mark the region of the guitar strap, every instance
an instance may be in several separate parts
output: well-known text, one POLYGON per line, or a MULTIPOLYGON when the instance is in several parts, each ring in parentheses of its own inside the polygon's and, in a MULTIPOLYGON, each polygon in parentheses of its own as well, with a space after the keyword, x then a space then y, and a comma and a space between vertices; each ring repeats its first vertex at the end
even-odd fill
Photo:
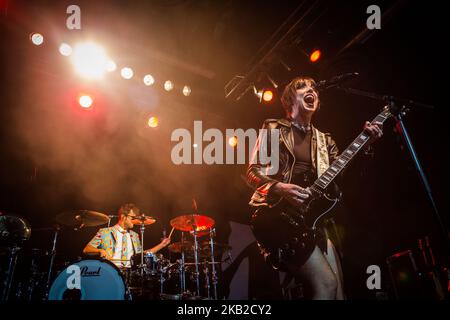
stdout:
POLYGON ((314 132, 317 143, 317 176, 319 177, 328 169, 329 165, 329 157, 326 143, 326 139, 325 134, 319 131, 318 129, 314 128, 314 132))

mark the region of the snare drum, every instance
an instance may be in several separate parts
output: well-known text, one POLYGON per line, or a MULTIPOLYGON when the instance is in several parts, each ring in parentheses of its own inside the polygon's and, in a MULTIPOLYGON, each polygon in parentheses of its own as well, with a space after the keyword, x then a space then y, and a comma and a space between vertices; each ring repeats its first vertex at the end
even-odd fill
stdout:
POLYGON ((48 299, 51 300, 125 300, 127 297, 127 288, 123 277, 119 269, 112 263, 106 260, 88 259, 73 263, 65 268, 56 278, 51 286, 48 299), (79 275, 79 288, 75 285, 79 275))

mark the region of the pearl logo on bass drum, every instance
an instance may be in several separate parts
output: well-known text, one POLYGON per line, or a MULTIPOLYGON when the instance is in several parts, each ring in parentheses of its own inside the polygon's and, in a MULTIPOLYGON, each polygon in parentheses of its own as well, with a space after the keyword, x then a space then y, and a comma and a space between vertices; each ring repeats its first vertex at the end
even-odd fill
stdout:
POLYGON ((100 276, 101 268, 102 267, 97 267, 99 268, 93 270, 91 269, 90 271, 89 267, 85 266, 81 268, 81 272, 80 273, 82 277, 87 277, 100 276))

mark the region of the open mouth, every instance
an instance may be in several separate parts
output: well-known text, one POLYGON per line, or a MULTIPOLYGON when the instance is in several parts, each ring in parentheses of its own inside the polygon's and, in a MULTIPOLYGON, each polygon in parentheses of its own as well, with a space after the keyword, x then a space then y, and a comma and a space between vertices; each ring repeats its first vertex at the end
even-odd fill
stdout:
POLYGON ((312 107, 314 104, 315 98, 313 94, 308 94, 304 96, 304 101, 308 106, 312 107))

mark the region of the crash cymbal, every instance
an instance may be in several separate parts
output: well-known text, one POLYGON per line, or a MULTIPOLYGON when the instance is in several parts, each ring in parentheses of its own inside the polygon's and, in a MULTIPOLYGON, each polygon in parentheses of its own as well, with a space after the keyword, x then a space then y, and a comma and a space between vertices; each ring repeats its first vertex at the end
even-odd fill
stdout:
POLYGON ((85 226, 90 227, 97 226, 105 224, 109 221, 109 217, 105 214, 93 211, 87 210, 74 210, 72 211, 67 211, 60 214, 56 217, 56 221, 64 225, 73 227, 80 226, 85 226))
POLYGON ((142 224, 146 225, 150 225, 156 222, 156 219, 150 216, 141 215, 143 216, 138 216, 134 218, 131 222, 135 225, 142 225, 142 224))
POLYGON ((168 248, 171 251, 175 253, 181 253, 182 249, 186 252, 195 250, 194 249, 194 243, 189 241, 184 241, 186 242, 175 242, 169 245, 168 248))
POLYGON ((178 230, 186 232, 197 230, 195 231, 204 231, 214 226, 215 222, 212 218, 204 215, 194 214, 185 215, 181 216, 175 218, 170 221, 171 226, 178 230))

